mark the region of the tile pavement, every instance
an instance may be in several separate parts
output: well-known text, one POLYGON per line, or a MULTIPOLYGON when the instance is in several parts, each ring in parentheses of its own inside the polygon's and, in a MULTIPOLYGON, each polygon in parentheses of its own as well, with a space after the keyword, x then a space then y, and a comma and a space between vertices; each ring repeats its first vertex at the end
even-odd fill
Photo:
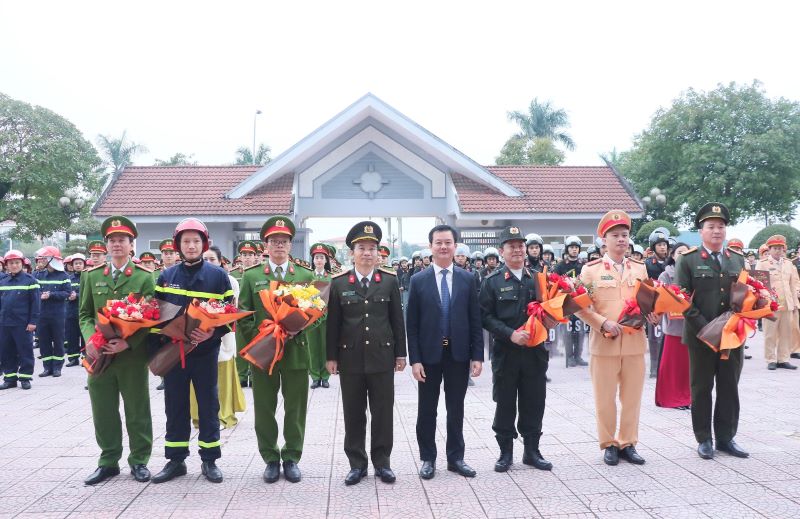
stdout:
MULTIPOLYGON (((386 486, 371 475, 353 488, 342 483, 349 466, 342 450, 343 427, 337 379, 333 377, 331 388, 311 391, 302 482, 267 485, 260 478, 265 466, 256 451, 251 394, 247 389, 248 408, 237 427, 222 432, 224 482, 215 486, 201 478, 196 452, 188 459, 189 475, 163 485, 138 484, 126 473, 94 488, 83 486, 82 479, 94 469, 97 453, 84 374, 80 368, 66 368, 62 379, 34 379, 33 391, 11 390, 0 392, 0 518, 30 515, 40 518, 192 517, 197 519, 222 517, 395 518, 510 518, 514 517, 689 518, 800 517, 800 372, 766 371, 759 335, 751 340, 753 359, 746 362, 740 387, 742 411, 737 441, 752 453, 746 461, 719 454, 712 462, 697 458, 688 412, 657 408, 653 405, 654 381, 647 380, 642 408, 639 452, 648 460, 645 465, 604 466, 596 443, 591 387, 587 368, 564 368, 564 357, 552 358, 541 451, 556 465, 552 472, 540 472, 521 464, 521 443, 516 445, 515 467, 503 475, 492 471, 497 451, 491 428, 494 407, 491 397, 491 378, 487 370, 467 393, 465 427, 466 459, 478 472, 476 479, 464 479, 446 471, 441 459, 435 479, 423 482, 416 474, 420 464, 415 438, 416 390, 409 371, 396 375, 395 442, 392 463, 399 481, 386 486)), ((150 468, 155 474, 163 464, 164 419, 162 393, 155 390, 156 378, 150 380, 155 440, 150 468)), ((439 451, 444 451, 444 406, 440 407, 439 451)))

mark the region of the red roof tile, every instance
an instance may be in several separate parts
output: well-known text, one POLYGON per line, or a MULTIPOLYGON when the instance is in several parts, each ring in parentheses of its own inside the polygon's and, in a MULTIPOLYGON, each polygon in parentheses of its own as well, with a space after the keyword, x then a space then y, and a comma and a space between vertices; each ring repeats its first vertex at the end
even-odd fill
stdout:
POLYGON ((610 167, 532 166, 486 166, 489 171, 523 193, 523 197, 508 197, 494 190, 458 174, 451 175, 458 195, 459 207, 462 213, 532 212, 537 213, 603 213, 612 208, 633 212, 642 211, 636 200, 626 188, 623 182, 610 167))
POLYGON ((289 173, 239 199, 226 199, 223 195, 258 170, 260 166, 203 166, 147 167, 132 166, 125 169, 109 187, 94 212, 98 217, 119 214, 131 216, 154 215, 244 215, 290 214, 293 209, 293 197, 292 192, 294 173, 289 173))

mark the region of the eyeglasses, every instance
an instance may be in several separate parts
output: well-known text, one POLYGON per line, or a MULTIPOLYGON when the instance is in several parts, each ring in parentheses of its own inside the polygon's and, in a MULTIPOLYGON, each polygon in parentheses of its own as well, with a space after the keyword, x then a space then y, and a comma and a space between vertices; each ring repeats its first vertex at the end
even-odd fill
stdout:
POLYGON ((269 239, 268 242, 271 245, 281 246, 285 246, 289 244, 290 242, 289 240, 271 239, 269 239))

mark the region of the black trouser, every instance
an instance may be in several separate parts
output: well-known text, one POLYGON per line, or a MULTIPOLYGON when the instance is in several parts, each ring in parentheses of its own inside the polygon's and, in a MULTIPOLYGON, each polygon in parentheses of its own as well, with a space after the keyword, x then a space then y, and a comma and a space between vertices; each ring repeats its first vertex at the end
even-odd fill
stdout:
POLYGON ((78 314, 72 315, 67 314, 65 325, 65 343, 66 359, 69 361, 76 360, 80 357, 80 353, 84 346, 84 341, 80 331, 78 318, 78 314))
POLYGON ((191 434, 190 395, 190 382, 194 389, 198 404, 199 418, 199 430, 198 441, 200 458, 204 461, 212 461, 221 457, 220 440, 218 382, 218 360, 219 346, 200 352, 193 352, 186 356, 186 367, 182 368, 180 363, 168 373, 164 379, 165 412, 167 416, 165 442, 165 458, 172 460, 184 460, 189 454, 189 441, 191 434))
POLYGON ((526 444, 531 444, 537 447, 541 435, 546 393, 546 374, 548 367, 548 353, 544 347, 526 348, 509 345, 496 340, 495 355, 492 363, 493 377, 493 399, 497 403, 493 426, 497 441, 500 445, 522 434, 526 444), (514 423, 517 412, 519 406, 519 418, 515 429, 514 423))
POLYGON ((720 355, 704 345, 698 346, 693 345, 688 348, 690 365, 691 407, 693 429, 698 444, 712 438, 712 392, 716 379, 716 404, 713 409, 713 420, 714 436, 717 441, 731 441, 737 433, 740 408, 739 404, 738 385, 743 363, 743 348, 731 349, 729 359, 721 360, 720 355))
POLYGON ((469 361, 458 362, 453 359, 449 348, 444 348, 440 364, 423 364, 426 377, 425 382, 418 382, 418 411, 416 431, 421 461, 436 461, 437 451, 435 438, 436 434, 437 412, 441 384, 444 380, 447 431, 446 444, 446 456, 449 463, 463 460, 465 447, 463 435, 464 401, 467 389, 469 376, 469 361))
POLYGON ((40 319, 36 331, 39 341, 39 346, 44 368, 53 372, 61 370, 64 363, 64 343, 65 321, 64 313, 56 316, 52 316, 45 319, 40 319))
POLYGON ((352 469, 366 469, 368 461, 365 445, 366 431, 366 410, 369 403, 371 419, 371 440, 370 457, 375 468, 390 468, 390 457, 393 446, 394 370, 371 374, 340 374, 343 413, 345 425, 344 449, 352 469))
POLYGON ((650 363, 650 374, 657 374, 661 348, 663 347, 664 336, 662 328, 660 324, 655 326, 647 322, 647 332, 650 363))
POLYGON ((8 326, 0 325, 0 368, 9 382, 14 382, 18 380, 31 380, 34 367, 34 360, 32 340, 32 333, 25 330, 28 325, 8 326))

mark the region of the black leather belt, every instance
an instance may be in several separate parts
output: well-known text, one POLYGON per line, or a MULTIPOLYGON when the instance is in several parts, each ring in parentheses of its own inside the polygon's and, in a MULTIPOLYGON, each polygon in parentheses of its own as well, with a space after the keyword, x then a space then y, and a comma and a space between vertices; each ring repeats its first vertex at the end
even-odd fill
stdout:
POLYGON ((449 347, 449 338, 446 337, 442 339, 442 344, 443 348, 445 348, 449 347))

